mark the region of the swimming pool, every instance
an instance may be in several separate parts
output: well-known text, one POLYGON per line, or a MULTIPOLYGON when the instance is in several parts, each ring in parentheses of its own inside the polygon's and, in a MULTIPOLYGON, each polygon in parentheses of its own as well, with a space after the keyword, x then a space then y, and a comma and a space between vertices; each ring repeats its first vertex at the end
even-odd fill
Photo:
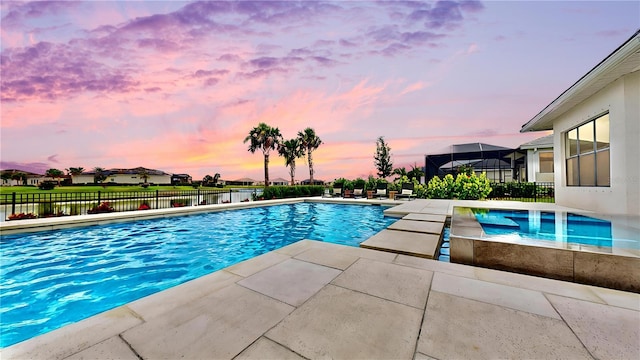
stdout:
POLYGON ((627 291, 640 292, 640 277, 634 276, 640 266, 640 217, 633 215, 609 215, 561 211, 488 209, 454 207, 451 223, 450 246, 450 261, 457 263, 540 276, 627 291))
POLYGON ((213 272, 234 264, 303 239, 310 239, 355 246, 397 220, 383 216, 383 207, 377 206, 307 203, 301 203, 216 212, 202 214, 24 234, 8 235, 0 237, 0 252, 2 259, 0 270, 0 347, 5 347, 154 293, 213 272))
MULTIPOLYGON (((492 209, 472 209, 473 213, 485 232, 487 238, 511 237, 512 239, 533 240, 542 240, 574 244, 589 245, 599 247, 611 247, 613 242, 612 225, 610 221, 574 213, 492 209)), ((626 245, 630 248, 638 248, 638 242, 625 239, 616 239, 620 245, 626 245)))

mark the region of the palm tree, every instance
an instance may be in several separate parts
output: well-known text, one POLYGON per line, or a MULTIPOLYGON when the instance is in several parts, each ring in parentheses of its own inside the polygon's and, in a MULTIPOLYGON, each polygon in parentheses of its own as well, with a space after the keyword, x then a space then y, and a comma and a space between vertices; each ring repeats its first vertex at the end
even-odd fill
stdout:
POLYGON ((217 184, 221 176, 219 173, 215 173, 212 180, 214 185, 218 185, 217 184))
POLYGON ((99 167, 95 167, 93 171, 94 171, 94 182, 96 183, 100 183, 106 179, 106 173, 105 175, 106 170, 103 168, 99 167))
POLYGON ((295 181, 296 159, 304 156, 305 154, 300 138, 295 138, 288 140, 284 141, 278 148, 279 154, 284 157, 285 161, 285 166, 289 166, 289 171, 291 178, 291 185, 295 185, 295 181))
POLYGON ((10 181, 12 177, 12 173, 7 171, 4 171, 0 173, 0 178, 3 180, 8 182, 10 186, 10 181))
POLYGON ((142 187, 147 187, 149 186, 148 182, 149 176, 147 169, 141 167, 138 171, 138 174, 143 181, 142 187))
POLYGON ((67 169, 64 169, 67 171, 68 175, 74 176, 82 174, 84 172, 84 168, 82 167, 71 167, 67 169))
POLYGON ((60 169, 50 168, 52 169, 48 169, 45 173, 45 176, 47 176, 58 180, 58 186, 60 186, 60 178, 65 175, 64 174, 63 171, 59 170, 60 169))
POLYGON ((209 184, 213 182, 214 178, 210 175, 206 175, 203 179, 202 181, 202 185, 204 186, 208 186, 209 184))
POLYGON ((312 155, 312 152, 316 149, 322 144, 322 140, 317 136, 312 128, 307 128, 297 134, 300 140, 303 148, 306 153, 308 158, 308 162, 310 177, 310 184, 313 185, 314 183, 313 175, 314 175, 312 155))
POLYGON ((420 181, 421 177, 425 175, 425 174, 421 167, 417 166, 417 163, 413 163, 415 164, 411 166, 412 168, 407 174, 407 175, 409 178, 410 179, 414 179, 414 178, 420 181))
POLYGON ((399 176, 393 181, 396 181, 400 179, 404 176, 408 176, 408 174, 404 166, 400 168, 395 168, 392 173, 399 176))
POLYGON ((264 157, 265 187, 269 186, 269 176, 268 171, 269 155, 271 150, 276 148, 282 141, 282 136, 278 128, 274 128, 264 123, 260 123, 257 127, 255 127, 250 131, 248 136, 244 139, 244 143, 250 142, 248 150, 253 153, 260 148, 264 157))
POLYGON ((20 185, 20 181, 22 181, 23 185, 25 185, 27 176, 25 173, 21 172, 15 172, 11 175, 11 179, 16 181, 16 185, 20 185))

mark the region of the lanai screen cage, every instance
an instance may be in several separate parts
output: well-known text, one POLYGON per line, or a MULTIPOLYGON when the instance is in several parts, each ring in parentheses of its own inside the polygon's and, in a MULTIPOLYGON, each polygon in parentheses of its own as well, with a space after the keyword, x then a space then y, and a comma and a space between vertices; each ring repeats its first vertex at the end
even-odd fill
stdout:
POLYGON ((463 144, 451 145, 447 150, 439 154, 430 155, 426 155, 425 168, 425 178, 427 181, 436 176, 442 177, 448 174, 456 175, 460 166, 471 166, 477 174, 485 172, 489 180, 493 182, 507 182, 515 180, 522 180, 525 173, 524 169, 526 160, 526 153, 519 150, 498 146, 481 143, 469 143, 463 144))

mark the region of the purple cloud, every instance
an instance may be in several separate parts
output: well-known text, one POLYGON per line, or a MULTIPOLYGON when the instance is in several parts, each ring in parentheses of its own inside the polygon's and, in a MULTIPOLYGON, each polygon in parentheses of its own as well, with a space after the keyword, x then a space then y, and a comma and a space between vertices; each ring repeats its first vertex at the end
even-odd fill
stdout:
POLYGON ((238 62, 242 60, 238 55, 232 54, 225 54, 217 58, 218 61, 234 62, 238 62))
POLYGON ((340 45, 344 47, 356 47, 357 45, 356 43, 349 41, 345 39, 341 39, 339 42, 340 45))
POLYGON ((206 77, 217 76, 221 76, 225 75, 229 73, 229 70, 197 70, 194 74, 193 76, 197 78, 206 77))
POLYGON ((259 57, 261 58, 254 59, 249 61, 249 64, 254 67, 261 68, 269 68, 277 66, 279 63, 279 59, 272 57, 259 57))
POLYGON ((211 77, 205 80, 204 85, 205 87, 209 87, 217 85, 219 83, 219 79, 211 77))
POLYGON ((41 42, 32 46, 21 48, 13 48, 4 50, 0 56, 0 67, 2 74, 0 85, 2 92, 2 100, 14 101, 32 98, 53 99, 69 97, 85 91, 108 92, 127 92, 137 87, 138 83, 124 70, 109 67, 92 60, 90 56, 80 49, 64 44, 54 44, 41 42))
POLYGON ((47 159, 47 161, 55 163, 59 163, 59 161, 57 159, 58 154, 56 154, 49 156, 47 159))
POLYGON ((319 56, 315 56, 311 58, 323 66, 333 66, 339 64, 339 62, 325 57, 319 56))

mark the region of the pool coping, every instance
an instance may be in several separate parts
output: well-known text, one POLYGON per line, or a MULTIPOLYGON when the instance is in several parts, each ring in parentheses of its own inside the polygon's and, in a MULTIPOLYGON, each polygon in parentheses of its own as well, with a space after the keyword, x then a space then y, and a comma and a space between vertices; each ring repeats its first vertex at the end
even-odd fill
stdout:
POLYGON ((319 358, 469 358, 482 353, 487 358, 518 358, 549 357, 637 358, 640 348, 637 338, 640 327, 640 295, 631 293, 529 276, 309 240, 303 240, 224 269, 0 350, 3 359, 41 358, 56 359, 109 358, 135 359, 142 358, 319 358), (540 336, 548 329, 553 329, 553 336, 540 336), (443 326, 453 320, 456 326, 443 326))
POLYGON ((615 249, 616 253, 608 252, 593 246, 565 244, 564 248, 555 243, 543 242, 537 244, 527 241, 515 241, 487 238, 480 223, 474 215, 470 207, 455 207, 451 220, 450 245, 450 262, 514 272, 585 284, 600 286, 625 291, 640 292, 640 277, 634 275, 640 267, 640 255, 631 249, 615 249))
POLYGON ((221 204, 204 205, 169 208, 130 211, 83 215, 79 215, 45 218, 6 221, 0 223, 0 235, 6 235, 31 232, 57 230, 68 228, 101 225, 113 223, 153 219, 213 212, 287 204, 292 204, 302 202, 317 202, 343 204, 369 205, 374 206, 379 205, 392 206, 401 203, 393 200, 347 199, 337 199, 318 197, 301 197, 293 198, 221 204))

